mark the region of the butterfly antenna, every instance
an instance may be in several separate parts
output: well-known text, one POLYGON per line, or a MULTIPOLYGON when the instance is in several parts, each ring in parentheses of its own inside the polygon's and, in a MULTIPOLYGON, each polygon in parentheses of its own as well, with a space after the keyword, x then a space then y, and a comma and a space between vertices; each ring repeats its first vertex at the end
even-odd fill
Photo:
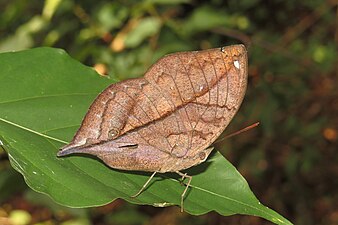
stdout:
POLYGON ((259 122, 257 122, 253 124, 244 128, 240 129, 240 130, 233 133, 227 135, 223 137, 222 138, 215 141, 214 144, 218 143, 228 138, 235 136, 239 134, 247 131, 258 126, 259 124, 259 122))

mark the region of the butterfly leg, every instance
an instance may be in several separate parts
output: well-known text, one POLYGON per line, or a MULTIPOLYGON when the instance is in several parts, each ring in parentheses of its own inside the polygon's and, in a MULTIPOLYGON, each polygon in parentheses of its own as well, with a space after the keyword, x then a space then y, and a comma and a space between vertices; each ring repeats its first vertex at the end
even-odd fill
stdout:
POLYGON ((147 186, 152 179, 155 175, 157 173, 156 171, 154 172, 153 173, 142 187, 137 193, 129 197, 134 198, 141 194, 143 191, 147 186))
POLYGON ((181 171, 176 171, 176 173, 180 175, 181 177, 182 175, 182 179, 187 178, 189 179, 186 185, 186 187, 181 196, 181 212, 185 211, 184 210, 184 206, 183 204, 185 195, 190 185, 192 178, 192 176, 190 176, 185 173, 179 172, 181 171))

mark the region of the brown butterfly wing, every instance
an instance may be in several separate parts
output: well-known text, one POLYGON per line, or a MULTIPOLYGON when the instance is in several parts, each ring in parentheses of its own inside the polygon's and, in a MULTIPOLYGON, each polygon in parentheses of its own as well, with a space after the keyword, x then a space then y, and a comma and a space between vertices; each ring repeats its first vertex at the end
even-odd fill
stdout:
POLYGON ((204 161, 210 153, 211 149, 206 149, 225 129, 237 111, 245 94, 247 79, 247 57, 245 48, 242 44, 226 47, 202 51, 174 53, 163 57, 150 68, 143 78, 128 80, 111 85, 100 94, 91 106, 80 127, 70 144, 62 148, 58 155, 62 156, 73 153, 86 153, 95 155, 102 159, 107 165, 117 169, 151 171, 165 172, 185 169, 204 161))

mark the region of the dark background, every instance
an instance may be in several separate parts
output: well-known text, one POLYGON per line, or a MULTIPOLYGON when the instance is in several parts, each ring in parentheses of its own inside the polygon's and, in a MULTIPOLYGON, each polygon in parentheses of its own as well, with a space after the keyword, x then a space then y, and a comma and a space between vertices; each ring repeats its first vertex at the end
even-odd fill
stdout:
MULTIPOLYGON (((225 132, 230 133, 260 120, 260 127, 221 142, 217 147, 227 159, 231 161, 246 179, 259 200, 298 225, 338 224, 338 164, 337 149, 338 110, 337 71, 338 15, 336 0, 288 1, 278 0, 262 1, 258 0, 200 1, 186 0, 100 1, 50 0, 44 1, 0 0, 0 52, 19 50, 42 46, 63 48, 73 57, 103 74, 107 74, 120 80, 140 76, 157 59, 170 52, 205 49, 243 42, 248 47, 249 61, 249 83, 247 93, 240 111, 225 132)), ((247 216, 222 217, 214 212, 199 217, 180 212, 178 207, 159 208, 132 205, 120 200, 103 207, 88 209, 69 209, 53 203, 48 197, 31 191, 24 182, 22 177, 10 167, 6 153, 0 148, 0 224, 8 224, 8 218, 18 218, 26 224, 62 224, 205 224, 272 224, 259 218, 247 216)))

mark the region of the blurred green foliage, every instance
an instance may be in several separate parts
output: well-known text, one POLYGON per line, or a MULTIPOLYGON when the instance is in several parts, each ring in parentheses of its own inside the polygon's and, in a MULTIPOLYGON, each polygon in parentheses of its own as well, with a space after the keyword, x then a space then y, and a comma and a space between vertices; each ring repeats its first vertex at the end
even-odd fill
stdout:
MULTIPOLYGON (((63 48, 75 58, 105 74, 110 74, 120 80, 140 76, 157 59, 170 52, 204 49, 237 43, 244 43, 248 47, 249 59, 249 86, 243 105, 227 132, 235 131, 244 125, 260 121, 260 127, 226 141, 217 146, 224 154, 241 172, 245 176, 257 197, 296 224, 338 224, 337 192, 338 182, 334 178, 338 176, 337 161, 338 98, 337 87, 337 45, 338 41, 337 20, 337 4, 334 0, 290 1, 273 0, 269 1, 247 0, 210 1, 184 0, 102 1, 48 0, 44 1, 2 0, 0 4, 0 52, 44 46, 63 48)), ((110 205, 107 213, 104 208, 88 210, 86 221, 97 221, 97 224, 130 224, 155 223, 161 215, 176 224, 237 224, 241 223, 260 224, 266 223, 252 217, 230 217, 224 218, 212 213, 202 217, 192 217, 181 215, 172 209, 158 209, 147 207, 138 208, 120 202, 110 205), (130 221, 118 220, 119 216, 130 221)), ((13 182, 22 183, 20 176, 10 170, 5 153, 0 150, 0 190, 25 191, 24 185, 13 186, 13 182)), ((18 196, 27 199, 22 195, 5 194, 1 191, 0 202, 6 206, 0 208, 0 214, 20 207, 16 203, 18 196)), ((71 221, 81 218, 64 210, 63 216, 50 216, 49 221, 71 221)), ((35 208, 37 204, 49 205, 45 203, 31 203, 35 208)))

